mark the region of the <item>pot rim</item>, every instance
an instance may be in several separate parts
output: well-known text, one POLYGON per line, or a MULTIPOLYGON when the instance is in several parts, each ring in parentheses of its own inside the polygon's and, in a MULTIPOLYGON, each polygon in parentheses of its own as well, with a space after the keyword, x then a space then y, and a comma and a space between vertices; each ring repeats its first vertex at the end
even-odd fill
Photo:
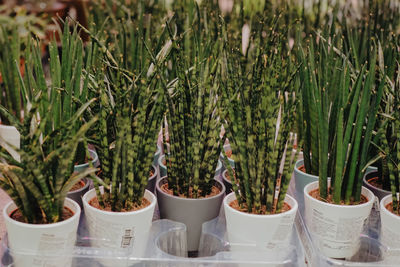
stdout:
MULTIPOLYGON (((73 200, 67 197, 65 200, 66 201, 73 205, 73 209, 70 209, 75 213, 71 217, 65 220, 59 222, 46 224, 33 224, 21 222, 15 220, 11 218, 7 212, 8 208, 13 205, 14 205, 17 210, 18 208, 13 201, 8 202, 5 206, 3 210, 3 219, 11 223, 18 225, 22 227, 34 229, 41 229, 51 227, 56 227, 71 223, 74 219, 75 220, 77 216, 79 218, 81 213, 81 209, 78 203, 77 203, 73 200)), ((12 212, 16 211, 15 210, 14 208, 12 212)), ((65 204, 64 202, 64 206, 65 208, 65 204)))
POLYGON ((187 201, 205 201, 215 199, 221 197, 221 195, 225 194, 226 189, 223 183, 220 181, 216 179, 214 179, 212 180, 221 186, 221 192, 218 194, 214 196, 205 198, 186 198, 172 195, 165 193, 162 189, 161 191, 160 183, 167 179, 167 176, 164 176, 156 182, 156 188, 157 194, 160 193, 167 196, 175 199, 179 199, 187 201))
POLYGON ((389 211, 386 207, 386 205, 391 203, 393 202, 391 193, 390 195, 385 196, 380 202, 380 210, 381 210, 387 214, 392 218, 397 219, 395 220, 400 220, 400 216, 396 215, 389 211), (388 203, 385 204, 386 201, 388 201, 388 203), (388 200, 389 198, 389 201, 388 200))
MULTIPOLYGON (((226 178, 226 174, 228 171, 228 169, 225 169, 222 174, 222 178, 227 182, 230 184, 232 184, 231 180, 229 180, 226 178)), ((232 169, 234 169, 233 167, 232 169)))
MULTIPOLYGON (((235 194, 235 192, 232 192, 226 196, 225 197, 223 201, 224 208, 228 208, 232 213, 239 214, 255 218, 263 218, 261 217, 268 218, 274 218, 283 216, 288 215, 292 215, 294 212, 296 215, 298 208, 298 204, 295 198, 294 198, 288 194, 286 194, 285 199, 287 198, 291 200, 295 205, 291 206, 291 209, 287 211, 279 213, 280 214, 252 214, 245 212, 239 211, 231 207, 228 202, 228 199, 232 197, 232 194, 235 194)), ((286 200, 285 202, 290 206, 287 202, 286 200)), ((236 196, 234 196, 235 198, 236 200, 236 196)))
MULTIPOLYGON (((369 200, 365 203, 352 205, 343 205, 328 203, 316 199, 309 195, 309 188, 314 186, 314 185, 319 183, 319 181, 315 181, 308 184, 304 187, 304 191, 303 191, 305 198, 307 198, 313 201, 316 201, 326 206, 331 207, 341 208, 348 209, 353 209, 362 208, 367 206, 372 205, 375 200, 375 196, 372 192, 371 190, 364 186, 362 186, 362 189, 366 190, 367 192, 371 197, 369 197, 364 194, 363 195, 369 200)), ((319 186, 317 186, 317 187, 313 189, 319 189, 319 186)))
MULTIPOLYGON (((146 212, 149 210, 154 208, 157 202, 157 199, 155 195, 150 191, 146 189, 145 188, 145 192, 144 196, 150 203, 151 204, 146 207, 139 210, 138 210, 123 212, 106 211, 96 208, 92 206, 88 203, 87 199, 90 194, 95 191, 95 187, 87 192, 85 194, 82 198, 82 200, 84 207, 96 212, 106 215, 123 216, 129 216, 133 214, 137 214, 146 212), (152 198, 150 199, 146 197, 146 193, 151 195, 148 195, 152 198)), ((97 197, 96 195, 95 193, 95 197, 97 197)))
POLYGON ((165 159, 165 154, 161 155, 160 155, 158 159, 158 163, 160 167, 161 166, 165 168, 167 167, 163 164, 162 158, 163 159, 165 159))
POLYGON ((162 151, 161 147, 158 143, 157 145, 157 149, 155 153, 153 154, 156 155, 160 155, 162 151))
POLYGON ((157 177, 158 173, 158 168, 155 167, 153 163, 151 166, 153 168, 154 172, 154 174, 148 178, 148 180, 155 179, 153 178, 157 177))
POLYGON ((310 174, 309 174, 298 169, 300 166, 304 165, 304 159, 300 159, 296 161, 295 165, 294 172, 298 174, 308 176, 314 178, 319 179, 319 176, 314 175, 310 174))
MULTIPOLYGON (((378 171, 373 171, 371 172, 370 172, 365 175, 364 174, 363 181, 364 183, 373 188, 377 191, 381 193, 391 193, 391 191, 386 190, 379 188, 375 186, 370 183, 369 182, 367 178, 368 175, 376 175, 375 177, 379 178, 378 177, 378 171)), ((372 178, 374 178, 373 176, 372 178)))
MULTIPOLYGON (((95 165, 98 160, 98 155, 96 151, 92 149, 87 148, 89 149, 88 150, 91 156, 93 157, 92 164, 95 165)), ((74 165, 75 168, 83 168, 90 165, 88 164, 90 163, 84 163, 82 164, 74 165)))
POLYGON ((6 130, 14 131, 18 131, 16 127, 11 125, 8 125, 0 123, 0 128, 2 128, 6 130))
POLYGON ((84 180, 85 185, 82 187, 73 191, 70 191, 66 194, 72 194, 80 192, 86 190, 89 186, 90 185, 89 180, 87 177, 85 177, 80 180, 80 181, 84 180))

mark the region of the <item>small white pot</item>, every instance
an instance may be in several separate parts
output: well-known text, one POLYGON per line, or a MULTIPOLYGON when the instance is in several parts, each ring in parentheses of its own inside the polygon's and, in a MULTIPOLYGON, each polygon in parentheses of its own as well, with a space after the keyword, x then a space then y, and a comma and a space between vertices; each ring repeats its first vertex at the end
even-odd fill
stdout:
POLYGON ((19 222, 12 219, 9 215, 18 208, 13 202, 8 203, 3 210, 3 215, 5 222, 8 235, 9 246, 14 260, 13 266, 18 267, 36 267, 55 266, 66 267, 71 266, 73 248, 75 244, 77 231, 81 210, 77 203, 70 199, 66 198, 64 205, 75 213, 73 216, 64 221, 50 224, 31 224, 19 222))
POLYGON ((400 216, 394 214, 388 210, 387 211, 386 205, 392 202, 392 195, 388 195, 382 199, 380 203, 381 228, 381 240, 383 244, 393 249, 400 249, 400 231, 399 233, 400 225, 400 216))
POLYGON ((357 205, 338 205, 326 203, 313 198, 309 193, 314 190, 319 188, 319 181, 308 184, 304 189, 305 207, 305 220, 308 228, 316 245, 326 256, 334 258, 347 258, 354 255, 358 248, 358 240, 363 228, 363 224, 370 214, 375 198, 372 192, 363 186, 361 194, 369 200, 365 203, 357 205))
POLYGON ((279 245, 288 243, 292 232, 292 229, 298 207, 296 200, 288 195, 285 196, 285 201, 291 208, 290 210, 279 214, 266 215, 248 214, 250 213, 241 212, 229 206, 230 203, 236 199, 235 193, 233 192, 226 196, 223 202, 225 212, 226 220, 227 233, 230 244, 231 250, 235 251, 244 251, 248 250, 253 251, 257 249, 273 248, 279 245))
POLYGON ((17 129, 13 126, 4 125, 0 124, 0 145, 4 147, 12 156, 15 160, 20 161, 20 154, 11 147, 14 147, 18 149, 20 148, 20 134, 17 129))
MULTIPOLYGON (((83 202, 85 215, 91 241, 92 247, 105 248, 118 251, 119 250, 129 253, 125 256, 139 257, 143 256, 147 245, 148 237, 152 222, 153 215, 156 204, 156 197, 150 191, 146 190, 144 196, 150 203, 150 205, 142 209, 128 212, 118 212, 104 211, 96 208, 90 205, 89 201, 96 197, 96 193, 95 189, 92 189, 83 196, 83 202)), ((108 266, 115 266, 115 261, 111 260, 101 260, 102 263, 108 266)))
POLYGON ((318 176, 307 174, 307 173, 300 170, 298 168, 304 165, 304 160, 302 159, 298 160, 295 164, 294 173, 294 177, 293 181, 295 186, 294 198, 295 197, 299 205, 299 209, 302 215, 303 213, 304 215, 304 190, 305 186, 312 182, 318 181, 318 176))

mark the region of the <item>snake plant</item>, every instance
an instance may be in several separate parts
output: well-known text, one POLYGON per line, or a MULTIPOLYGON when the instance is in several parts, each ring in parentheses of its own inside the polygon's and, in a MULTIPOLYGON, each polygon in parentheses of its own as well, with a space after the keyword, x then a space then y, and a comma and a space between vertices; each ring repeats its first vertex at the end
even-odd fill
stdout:
MULTIPOLYGON (((400 114, 399 110, 400 100, 400 56, 399 47, 394 44, 395 65, 393 69, 393 75, 385 75, 386 80, 385 93, 382 102, 382 109, 378 117, 380 123, 372 142, 375 154, 369 163, 373 164, 378 167, 378 179, 382 185, 382 189, 387 190, 392 192, 393 202, 393 209, 394 213, 399 214, 400 203, 399 205, 400 198, 397 192, 400 192, 399 185, 400 178, 399 174, 400 162, 400 146, 399 142, 400 120, 400 114)), ((392 73, 390 70, 388 73, 392 73)))
MULTIPOLYGON (((171 81, 163 80, 167 109, 166 120, 168 124, 168 131, 170 147, 170 152, 165 154, 168 182, 168 187, 174 195, 195 198, 205 197, 210 193, 215 182, 214 178, 222 143, 223 142, 219 135, 221 127, 220 114, 221 107, 218 98, 220 68, 219 67, 221 44, 218 40, 218 20, 216 15, 206 11, 209 7, 199 7, 192 0, 192 8, 188 20, 175 19, 175 24, 168 24, 172 48, 171 55, 172 68, 169 72, 171 81), (185 32, 181 35, 178 31, 185 32)), ((163 128, 165 145, 166 128, 164 124, 163 128)))
POLYGON ((301 48, 299 58, 302 65, 300 75, 302 82, 301 89, 303 122, 302 126, 303 148, 306 172, 319 176, 319 196, 324 200, 331 198, 334 203, 359 203, 361 196, 362 179, 365 171, 364 167, 367 163, 367 155, 383 91, 383 81, 375 81, 377 53, 376 44, 371 47, 368 60, 358 69, 351 64, 351 55, 342 53, 340 39, 335 35, 329 36, 320 36, 320 42, 310 41, 307 48, 307 53, 301 48))
POLYGON ((254 30, 251 36, 252 44, 247 54, 243 56, 240 51, 240 44, 232 47, 228 44, 227 36, 225 36, 226 47, 224 51, 225 74, 222 80, 225 123, 224 127, 231 146, 235 163, 235 170, 228 168, 236 198, 240 207, 250 213, 261 214, 272 214, 281 212, 294 166, 293 147, 296 139, 290 132, 294 130, 296 102, 293 82, 297 69, 293 63, 293 59, 287 48, 287 40, 284 32, 277 31, 278 20, 276 16, 265 21, 251 25, 254 30))
MULTIPOLYGON (((96 117, 81 126, 77 131, 72 130, 76 121, 81 119, 82 114, 91 102, 83 104, 72 116, 50 132, 44 129, 53 126, 53 120, 54 104, 50 102, 46 113, 39 113, 40 109, 47 100, 41 92, 37 92, 32 98, 28 99, 24 109, 24 118, 22 122, 4 107, 0 105, 0 113, 21 133, 21 148, 17 150, 20 155, 21 161, 16 161, 5 149, 1 149, 1 156, 6 162, 0 163, 0 171, 2 175, 0 179, 0 186, 12 199, 23 216, 25 222, 34 224, 41 223, 54 223, 62 220, 63 204, 68 192, 76 182, 95 171, 92 167, 80 173, 74 173, 74 158, 78 143, 85 138, 85 132, 96 122, 96 117)), ((20 75, 21 86, 26 87, 20 75)))
MULTIPOLYGON (((4 27, 0 27, 0 47, 2 48, 0 51, 0 103, 10 111, 14 115, 22 121, 22 116, 21 112, 23 109, 23 103, 21 97, 21 92, 18 73, 18 69, 13 67, 16 63, 20 67, 24 67, 21 60, 21 39, 16 28, 9 29, 4 27)), ((2 124, 9 124, 6 117, 0 116, 2 124)))
POLYGON ((103 181, 94 180, 97 198, 101 207, 110 206, 112 211, 130 210, 141 205, 148 180, 158 133, 164 111, 163 96, 163 91, 160 86, 157 71, 164 64, 165 58, 168 54, 168 46, 160 49, 167 52, 156 58, 154 66, 150 58, 151 46, 141 39, 144 33, 143 27, 139 27, 131 19, 119 23, 120 31, 116 35, 112 46, 106 46, 103 37, 98 38, 94 35, 91 36, 99 49, 98 53, 102 58, 102 64, 92 78, 89 85, 96 93, 99 103, 94 109, 99 111, 99 120, 96 126, 95 145, 102 165, 100 177, 103 181), (101 193, 99 185, 104 185, 104 193, 101 193))

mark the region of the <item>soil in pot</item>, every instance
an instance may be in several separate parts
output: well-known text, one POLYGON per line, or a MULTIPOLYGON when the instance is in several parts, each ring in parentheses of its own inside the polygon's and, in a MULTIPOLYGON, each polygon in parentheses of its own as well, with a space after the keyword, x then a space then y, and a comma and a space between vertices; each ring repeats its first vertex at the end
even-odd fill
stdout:
MULTIPOLYGON (((18 209, 16 209, 9 214, 9 217, 16 221, 24 223, 26 223, 22 214, 20 210, 18 209)), ((64 221, 70 218, 74 215, 74 212, 69 208, 64 206, 62 216, 60 222, 63 221, 64 221)), ((39 222, 35 223, 37 224, 47 224, 47 222, 43 221, 39 222)))
MULTIPOLYGON (((229 206, 238 211, 250 214, 256 214, 254 215, 260 214, 265 215, 270 214, 266 212, 266 207, 264 204, 261 208, 261 213, 257 213, 254 209, 251 213, 249 211, 248 213, 247 205, 244 203, 242 207, 240 207, 237 200, 235 200, 231 202, 230 201, 229 206)), ((272 214, 276 214, 283 213, 287 211, 291 210, 291 206, 285 202, 284 203, 280 213, 270 213, 272 214)))
POLYGON ((81 180, 79 181, 75 184, 74 185, 70 190, 69 192, 73 192, 82 188, 85 187, 86 184, 84 180, 81 180))
POLYGON ((367 172, 363 179, 363 185, 365 186, 373 192, 375 196, 376 196, 381 200, 386 196, 391 194, 390 189, 390 184, 389 186, 389 190, 383 189, 383 188, 387 187, 379 177, 379 173, 376 171, 371 171, 367 172))
POLYGON ((306 173, 306 170, 305 165, 302 165, 298 167, 298 170, 303 172, 306 173))
MULTIPOLYGON (((111 203, 107 201, 104 204, 104 208, 101 207, 96 196, 89 201, 89 205, 96 208, 100 210, 112 212, 111 205, 111 203)), ((122 209, 118 212, 126 212, 135 211, 143 209, 151 204, 146 198, 143 198, 141 205, 136 205, 136 204, 129 209, 121 208, 122 209)))
MULTIPOLYGON (((204 197, 200 197, 197 199, 207 198, 215 196, 221 193, 221 191, 218 187, 214 186, 213 186, 210 193, 208 194, 204 197)), ((172 196, 174 195, 172 189, 169 189, 168 187, 168 183, 163 183, 165 184, 161 185, 161 189, 166 193, 172 196)), ((193 199, 194 198, 192 194, 193 189, 191 186, 189 189, 189 196, 187 197, 186 196, 182 194, 178 195, 178 197, 184 198, 189 198, 193 199)), ((201 190, 199 190, 199 194, 201 194, 201 190)))
POLYGON ((344 201, 340 201, 342 202, 339 204, 334 203, 332 199, 332 195, 330 194, 327 199, 324 199, 320 197, 319 193, 319 189, 315 189, 311 191, 310 190, 309 195, 312 197, 320 201, 331 204, 340 205, 356 205, 366 203, 368 202, 368 198, 367 198, 363 195, 362 195, 359 203, 350 202, 350 204, 345 204, 344 201))

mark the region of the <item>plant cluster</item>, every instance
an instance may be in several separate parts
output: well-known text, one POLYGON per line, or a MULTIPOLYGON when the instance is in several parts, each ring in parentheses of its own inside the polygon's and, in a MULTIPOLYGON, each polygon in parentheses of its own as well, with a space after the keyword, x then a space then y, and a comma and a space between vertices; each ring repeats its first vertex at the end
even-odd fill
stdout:
POLYGON ((239 206, 247 212, 259 214, 281 213, 294 165, 294 157, 292 153, 296 137, 291 133, 294 129, 296 102, 295 98, 294 79, 297 69, 292 61, 291 53, 288 49, 285 34, 278 31, 277 28, 279 17, 275 17, 270 21, 253 24, 253 33, 250 39, 254 45, 244 55, 237 46, 231 47, 225 38, 227 48, 224 52, 224 57, 226 64, 226 70, 222 82, 223 91, 222 98, 225 110, 224 117, 226 121, 224 125, 233 153, 233 158, 235 162, 235 170, 228 168, 229 173, 239 206))
MULTIPOLYGON (((105 47, 104 40, 96 39, 104 63, 102 70, 98 70, 89 86, 95 91, 99 101, 94 109, 99 111, 99 120, 96 126, 96 133, 94 141, 102 167, 100 176, 104 187, 103 193, 99 190, 97 178, 95 180, 97 198, 102 208, 109 207, 114 211, 129 210, 141 205, 149 176, 149 171, 153 158, 159 127, 164 113, 163 96, 163 91, 160 86, 156 70, 164 62, 166 55, 157 56, 152 66, 151 50, 141 38, 145 29, 140 25, 137 31, 132 21, 127 21, 127 28, 122 21, 119 25, 124 31, 115 36, 114 47, 105 47)), ((165 52, 165 46, 160 49, 165 52)))
MULTIPOLYGON (((173 25, 169 25, 172 49, 170 59, 173 63, 169 83, 165 78, 164 85, 167 109, 166 120, 168 124, 168 132, 170 140, 170 152, 165 154, 168 180, 168 187, 174 195, 195 198, 204 197, 210 194, 215 183, 214 178, 223 141, 219 135, 221 127, 221 102, 218 98, 220 70, 220 56, 221 44, 218 40, 218 20, 215 13, 201 12, 209 9, 200 9, 193 5, 190 13, 189 20, 184 25, 184 33, 181 38, 178 32, 172 32, 173 25)), ((175 29, 179 30, 179 17, 175 22, 175 29)), ((164 140, 166 135, 166 128, 164 124, 164 140)))

